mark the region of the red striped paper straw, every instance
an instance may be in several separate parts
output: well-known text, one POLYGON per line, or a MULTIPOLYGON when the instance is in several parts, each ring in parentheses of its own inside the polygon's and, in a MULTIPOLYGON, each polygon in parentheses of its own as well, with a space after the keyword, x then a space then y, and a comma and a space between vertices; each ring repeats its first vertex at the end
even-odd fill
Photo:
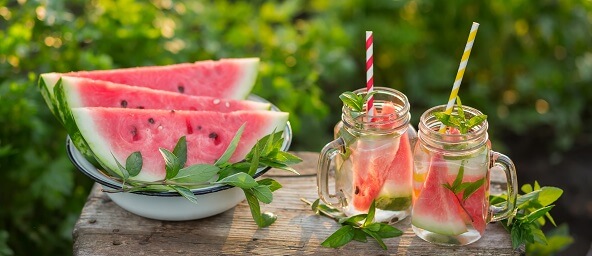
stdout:
MULTIPOLYGON (((366 31, 366 76, 367 84, 366 82, 367 93, 371 93, 374 89, 373 74, 373 31, 366 31)), ((367 101, 367 116, 371 117, 373 113, 373 97, 369 97, 367 101)))

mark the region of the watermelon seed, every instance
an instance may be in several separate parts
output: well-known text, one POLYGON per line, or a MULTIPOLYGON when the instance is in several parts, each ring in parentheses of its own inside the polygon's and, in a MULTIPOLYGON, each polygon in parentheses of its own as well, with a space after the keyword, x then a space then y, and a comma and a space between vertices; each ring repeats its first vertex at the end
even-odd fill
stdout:
POLYGON ((360 191, 358 186, 356 186, 355 189, 354 193, 355 195, 359 194, 360 191))
POLYGON ((132 139, 133 141, 137 141, 140 140, 140 137, 138 133, 137 127, 133 127, 133 129, 131 131, 132 137, 133 135, 132 139))
POLYGON ((203 128, 200 126, 198 126, 197 129, 200 130, 203 128))
POLYGON ((189 134, 193 134, 193 127, 192 127, 190 122, 187 118, 186 121, 186 125, 188 135, 189 134))
POLYGON ((180 93, 184 93, 184 87, 182 83, 179 83, 178 88, 177 88, 180 93))
POLYGON ((120 104, 122 106, 120 107, 126 108, 128 104, 126 100, 122 100, 120 104))
POLYGON ((221 142, 219 137, 217 133, 213 132, 209 134, 209 138, 212 138, 214 141, 214 145, 217 145, 221 143, 219 142, 221 142))
POLYGON ((149 123, 154 124, 155 122, 153 118, 149 118, 148 121, 149 123))
POLYGON ((144 109, 144 107, 143 106, 139 106, 136 108, 140 109, 144 109))

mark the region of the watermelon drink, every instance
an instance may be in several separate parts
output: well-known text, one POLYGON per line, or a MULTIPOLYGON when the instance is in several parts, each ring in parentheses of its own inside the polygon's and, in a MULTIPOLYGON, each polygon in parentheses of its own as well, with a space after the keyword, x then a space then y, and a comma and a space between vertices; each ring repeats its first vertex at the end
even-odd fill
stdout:
MULTIPOLYGON (((376 209, 375 221, 386 222, 395 222, 403 219, 410 214, 410 209, 412 201, 412 176, 413 166, 411 145, 417 135, 410 125, 409 104, 405 95, 393 89, 375 86, 374 103, 375 110, 370 118, 367 114, 354 111, 347 106, 343 106, 342 121, 335 126, 335 140, 326 145, 321 152, 318 169, 319 196, 325 203, 339 206, 346 215, 351 216, 368 212, 372 201, 375 201, 376 209), (329 194, 328 175, 332 161, 335 168, 335 194, 329 194)), ((364 88, 353 92, 359 95, 367 93, 364 88)))
MULTIPOLYGON (((491 146, 487 132, 488 124, 486 120, 474 126, 464 133, 453 127, 448 127, 445 133, 438 132, 441 122, 435 117, 434 113, 444 111, 445 106, 437 106, 425 112, 420 119, 418 141, 414 149, 413 197, 412 228, 419 237, 429 242, 442 245, 465 245, 475 242, 483 236, 488 222, 504 219, 514 212, 517 186, 515 169, 511 160, 504 155, 491 150, 491 146), (489 182, 490 169, 494 166, 499 166, 505 171, 508 183, 508 206, 501 208, 494 207, 489 205, 489 182)), ((478 110, 463 105, 461 113, 469 120, 473 117, 483 115, 478 110)), ((458 115, 456 111, 460 106, 456 106, 452 115, 458 115)))

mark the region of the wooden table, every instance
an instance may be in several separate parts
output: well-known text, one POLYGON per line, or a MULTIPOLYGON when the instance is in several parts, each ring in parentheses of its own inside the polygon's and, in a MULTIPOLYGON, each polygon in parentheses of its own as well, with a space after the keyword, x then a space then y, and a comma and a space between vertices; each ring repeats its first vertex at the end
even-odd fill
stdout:
POLYGON ((274 193, 274 201, 268 205, 263 205, 263 210, 273 212, 278 215, 278 219, 271 227, 259 229, 252 219, 247 203, 244 201, 234 208, 221 214, 200 220, 179 222, 161 221, 140 217, 124 210, 112 202, 100 189, 100 185, 95 185, 74 228, 73 235, 74 242, 73 255, 261 255, 325 254, 330 255, 376 255, 380 254, 415 255, 518 255, 523 254, 523 250, 512 250, 510 237, 500 224, 496 223, 488 225, 485 236, 476 243, 462 247, 443 247, 430 244, 415 236, 410 226, 409 218, 394 225, 405 232, 401 237, 386 239, 387 251, 382 250, 374 240, 366 243, 353 242, 339 249, 325 248, 320 246, 321 242, 341 226, 328 217, 316 215, 300 199, 316 200, 317 196, 315 171, 318 154, 309 152, 295 152, 305 161, 294 167, 302 174, 298 176, 284 171, 270 170, 265 176, 272 177, 285 186, 274 193))

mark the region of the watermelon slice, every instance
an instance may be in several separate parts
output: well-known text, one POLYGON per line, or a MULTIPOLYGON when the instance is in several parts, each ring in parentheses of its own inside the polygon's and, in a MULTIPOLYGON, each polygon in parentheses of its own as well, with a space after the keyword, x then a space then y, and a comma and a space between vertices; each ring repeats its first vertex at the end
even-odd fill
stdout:
MULTIPOLYGON (((407 210, 411 204, 412 194, 411 180, 413 167, 411 149, 408 135, 406 133, 398 137, 394 134, 392 139, 387 139, 383 136, 361 136, 352 147, 351 161, 354 174, 353 183, 354 192, 352 198, 353 206, 359 211, 367 211, 373 200, 376 199, 376 206, 378 209, 396 211, 407 210)), ((372 118, 372 122, 376 122, 378 127, 382 129, 392 129, 400 124, 393 122, 387 122, 396 117, 397 109, 391 102, 383 103, 380 113, 376 113, 372 118)))
POLYGON ((442 155, 437 154, 432 157, 429 169, 424 186, 413 206, 412 213, 412 225, 418 228, 435 233, 454 236, 459 235, 467 231, 467 229, 463 215, 458 209, 458 204, 453 193, 442 185, 447 183, 448 175, 447 161, 443 159, 442 155))
POLYGON ((230 163, 242 160, 259 139, 274 131, 280 131, 285 127, 288 117, 288 113, 271 111, 238 111, 226 113, 207 111, 182 111, 112 108, 95 107, 97 108, 71 108, 71 115, 79 132, 101 165, 109 170, 118 170, 114 157, 122 164, 132 152, 140 151, 143 159, 143 167, 139 175, 134 179, 145 181, 154 181, 164 179, 166 173, 164 159, 159 151, 159 147, 165 148, 172 151, 180 137, 186 136, 188 152, 187 159, 187 165, 202 163, 212 164, 221 156, 240 127, 245 123, 245 128, 236 150, 230 159, 230 163))
POLYGON ((163 66, 153 66, 106 70, 84 71, 65 73, 48 73, 40 75, 39 86, 42 94, 47 104, 54 113, 57 108, 54 103, 53 89, 62 75, 77 77, 83 77, 92 79, 174 92, 198 96, 208 96, 221 98, 244 99, 250 92, 256 80, 259 62, 259 58, 243 58, 241 59, 222 59, 218 61, 210 60, 163 66))
MULTIPOLYGON (((64 93, 64 98, 70 108, 81 107, 105 107, 151 109, 180 110, 202 110, 224 112, 229 112, 239 110, 269 110, 272 104, 252 101, 227 99, 223 99, 205 96, 192 96, 176 93, 120 84, 85 78, 62 76, 58 82, 54 90, 54 94, 64 93)), ((63 113, 59 113, 62 120, 63 122, 63 113)))
POLYGON ((412 180, 413 166, 412 153, 408 133, 404 133, 400 138, 399 147, 396 154, 387 171, 387 175, 384 183, 376 199, 376 207, 379 209, 394 211, 403 211, 410 208, 412 201, 412 180))
POLYGON ((352 164, 353 178, 353 190, 352 203, 356 210, 361 211, 367 211, 373 201, 378 195, 386 179, 386 171, 395 158, 399 146, 398 139, 388 140, 382 137, 368 136, 364 136, 359 138, 351 148, 350 160, 352 164))

